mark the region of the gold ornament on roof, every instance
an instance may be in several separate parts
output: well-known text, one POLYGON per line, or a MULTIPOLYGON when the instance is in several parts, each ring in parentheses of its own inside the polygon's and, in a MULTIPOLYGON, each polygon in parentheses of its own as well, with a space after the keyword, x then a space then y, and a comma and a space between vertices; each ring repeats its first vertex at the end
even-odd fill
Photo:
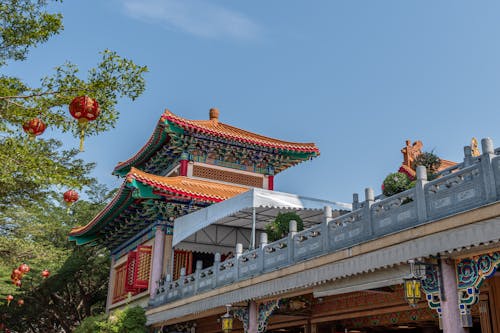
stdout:
POLYGON ((474 136, 471 141, 471 150, 472 156, 477 156, 481 155, 481 154, 478 147, 478 142, 476 138, 474 136))

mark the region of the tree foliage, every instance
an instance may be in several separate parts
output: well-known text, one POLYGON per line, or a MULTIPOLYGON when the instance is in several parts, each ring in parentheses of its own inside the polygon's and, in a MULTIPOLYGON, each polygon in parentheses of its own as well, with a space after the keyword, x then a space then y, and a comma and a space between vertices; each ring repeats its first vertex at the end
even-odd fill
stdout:
POLYGON ((0 234, 0 275, 0 293, 3 300, 9 293, 15 297, 11 305, 1 304, 0 311, 4 316, 0 320, 6 322, 8 328, 23 332, 69 332, 86 317, 104 311, 109 270, 109 254, 106 250, 96 247, 77 247, 67 241, 67 233, 72 226, 91 219, 96 213, 102 209, 111 196, 105 188, 94 186, 89 194, 90 200, 80 200, 71 209, 71 213, 67 214, 66 207, 52 197, 48 197, 43 207, 28 206, 22 211, 8 213, 13 223, 0 234), (22 263, 27 263, 32 269, 22 278, 22 288, 15 287, 10 280, 11 271, 22 263), (52 273, 49 278, 43 279, 40 272, 48 268, 52 273), (24 299, 24 305, 16 306, 19 299, 24 299))
MULTIPOLYGON (((87 174, 93 165, 78 159, 76 151, 64 149, 62 143, 53 139, 46 139, 44 134, 34 140, 26 140, 27 136, 22 129, 22 124, 36 116, 46 123, 48 127, 55 131, 69 132, 76 136, 80 136, 80 125, 68 112, 68 105, 75 96, 88 95, 100 103, 101 114, 95 121, 89 122, 85 131, 86 135, 96 135, 111 128, 115 125, 119 115, 116 105, 120 98, 136 99, 145 89, 144 73, 148 70, 145 66, 140 66, 110 50, 103 50, 101 59, 95 67, 90 69, 86 77, 81 77, 78 67, 69 62, 55 68, 54 72, 41 79, 41 86, 34 87, 27 84, 19 77, 0 75, 0 157, 6 167, 0 170, 0 194, 5 204, 18 204, 23 200, 34 200, 54 186, 81 188, 92 183, 87 174)), ((8 61, 25 60, 30 48, 45 41, 62 29, 62 15, 46 12, 48 0, 1 0, 0 5, 0 68, 8 65, 8 61)))
POLYGON ((441 159, 431 151, 432 152, 424 152, 417 156, 413 163, 412 168, 416 170, 417 166, 424 166, 427 171, 427 177, 429 181, 435 178, 438 171, 441 165, 441 159))
POLYGON ((61 14, 55 13, 48 13, 45 9, 48 1, 44 0, 14 0, 10 1, 2 0, 0 4, 0 65, 4 65, 7 60, 22 60, 26 59, 29 48, 46 41, 52 36, 58 33, 62 30, 62 18, 61 14))
POLYGON ((134 307, 128 307, 123 310, 116 310, 111 316, 99 315, 86 318, 74 331, 74 333, 143 333, 147 332, 146 327, 146 319, 145 310, 140 307, 136 306, 134 307))
MULTIPOLYGON (((88 175, 95 165, 79 158, 77 149, 68 149, 58 140, 44 134, 31 141, 23 131, 22 124, 35 117, 42 119, 54 135, 67 131, 77 137, 81 134, 78 122, 69 115, 68 105, 75 96, 88 95, 98 101, 101 111, 98 119, 88 123, 85 135, 96 135, 114 127, 121 112, 115 108, 121 98, 134 100, 144 91, 146 67, 140 66, 110 50, 104 50, 95 67, 82 75, 77 65, 67 62, 46 73, 37 86, 32 86, 19 77, 0 74, 0 160, 2 164, 0 171, 0 296, 3 301, 8 293, 15 297, 10 306, 0 301, 0 323, 6 322, 8 327, 20 332, 69 332, 85 318, 104 310, 109 269, 109 254, 102 248, 77 247, 67 242, 67 234, 72 226, 87 224, 110 198, 107 189, 98 186, 96 180, 88 175), (68 188, 75 188, 88 194, 72 207, 69 215, 62 199, 62 193, 68 188), (26 262, 32 269, 22 279, 22 288, 15 287, 10 280, 11 270, 26 262), (45 268, 53 272, 49 278, 43 279, 40 274, 45 268), (18 299, 24 299, 24 305, 17 306, 18 299)), ((6 68, 11 62, 27 60, 31 47, 36 47, 62 31, 62 14, 48 11, 49 4, 57 5, 60 0, 0 0, 0 68, 6 68)))
POLYGON ((268 236, 268 241, 271 242, 284 238, 289 232, 289 225, 290 221, 295 220, 297 223, 297 231, 301 231, 304 229, 303 222, 300 216, 294 212, 289 212, 285 213, 279 213, 273 222, 266 226, 265 230, 268 236))

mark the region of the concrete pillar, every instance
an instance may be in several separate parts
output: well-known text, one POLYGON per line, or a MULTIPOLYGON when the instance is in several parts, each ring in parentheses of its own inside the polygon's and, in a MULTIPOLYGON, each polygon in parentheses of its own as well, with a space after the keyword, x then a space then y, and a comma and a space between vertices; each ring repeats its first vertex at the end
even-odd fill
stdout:
POLYGON ((243 251, 243 247, 242 243, 237 243, 235 247, 235 257, 238 258, 242 255, 243 251))
POLYGON ((462 327, 461 322, 460 313, 458 305, 458 301, 457 280, 455 263, 451 260, 441 259, 441 271, 443 284, 440 286, 443 291, 445 300, 441 299, 442 318, 443 333, 468 333, 469 329, 462 327))
POLYGON ((254 301, 250 301, 248 307, 249 318, 248 329, 248 333, 257 333, 258 325, 258 310, 257 303, 254 301))
POLYGON ((418 221, 423 222, 427 220, 427 207, 425 194, 424 189, 427 182, 427 171, 425 166, 417 166, 416 170, 417 182, 416 180, 415 190, 417 211, 418 221))
POLYGON ((172 245, 173 235, 171 234, 166 234, 165 237, 165 241, 163 259, 163 270, 165 277, 168 273, 169 274, 173 277, 173 272, 171 271, 172 263, 172 256, 173 252, 172 245))
POLYGON ((160 280, 163 270, 163 261, 165 238, 165 234, 162 226, 156 226, 155 236, 152 257, 152 270, 150 278, 150 298, 154 298, 156 291, 158 287, 158 281, 160 280))
POLYGON ((110 272, 109 275, 108 289, 106 305, 106 313, 109 313, 109 309, 112 303, 113 293, 115 288, 114 284, 115 276, 115 270, 114 266, 116 262, 116 261, 113 255, 111 258, 110 272))
POLYGON ((359 195, 358 193, 353 193, 352 208, 353 211, 358 209, 360 208, 359 195))
POLYGON ((471 165, 472 165, 472 159, 473 159, 471 146, 464 146, 464 166, 467 167, 471 165))
POLYGON ((266 245, 268 244, 268 236, 266 232, 262 232, 260 235, 260 243, 259 241, 260 248, 262 248, 266 245))

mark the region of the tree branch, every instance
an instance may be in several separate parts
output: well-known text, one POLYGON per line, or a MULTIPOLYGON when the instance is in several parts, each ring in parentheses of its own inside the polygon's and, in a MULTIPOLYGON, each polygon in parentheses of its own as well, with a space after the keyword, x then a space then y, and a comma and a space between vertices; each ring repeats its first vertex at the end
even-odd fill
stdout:
MULTIPOLYGON (((79 89, 73 88, 75 89, 58 90, 52 91, 45 91, 37 93, 34 93, 26 95, 16 95, 4 96, 0 96, 0 100, 4 100, 8 101, 14 99, 27 99, 49 95, 55 95, 60 98, 65 96, 61 95, 62 94, 75 92, 81 90, 79 89)), ((88 91, 92 91, 94 90, 86 89, 88 91)), ((14 105, 14 102, 10 102, 13 103, 14 105)), ((19 104, 15 104, 18 105, 19 107, 19 104)))

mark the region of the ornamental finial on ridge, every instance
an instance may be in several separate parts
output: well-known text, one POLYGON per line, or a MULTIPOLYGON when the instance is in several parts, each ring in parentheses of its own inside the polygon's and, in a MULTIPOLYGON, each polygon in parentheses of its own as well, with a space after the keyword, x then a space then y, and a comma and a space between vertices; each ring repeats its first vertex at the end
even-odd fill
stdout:
POLYGON ((215 122, 218 123, 219 114, 219 110, 216 108, 211 108, 209 112, 209 118, 210 120, 215 122))

